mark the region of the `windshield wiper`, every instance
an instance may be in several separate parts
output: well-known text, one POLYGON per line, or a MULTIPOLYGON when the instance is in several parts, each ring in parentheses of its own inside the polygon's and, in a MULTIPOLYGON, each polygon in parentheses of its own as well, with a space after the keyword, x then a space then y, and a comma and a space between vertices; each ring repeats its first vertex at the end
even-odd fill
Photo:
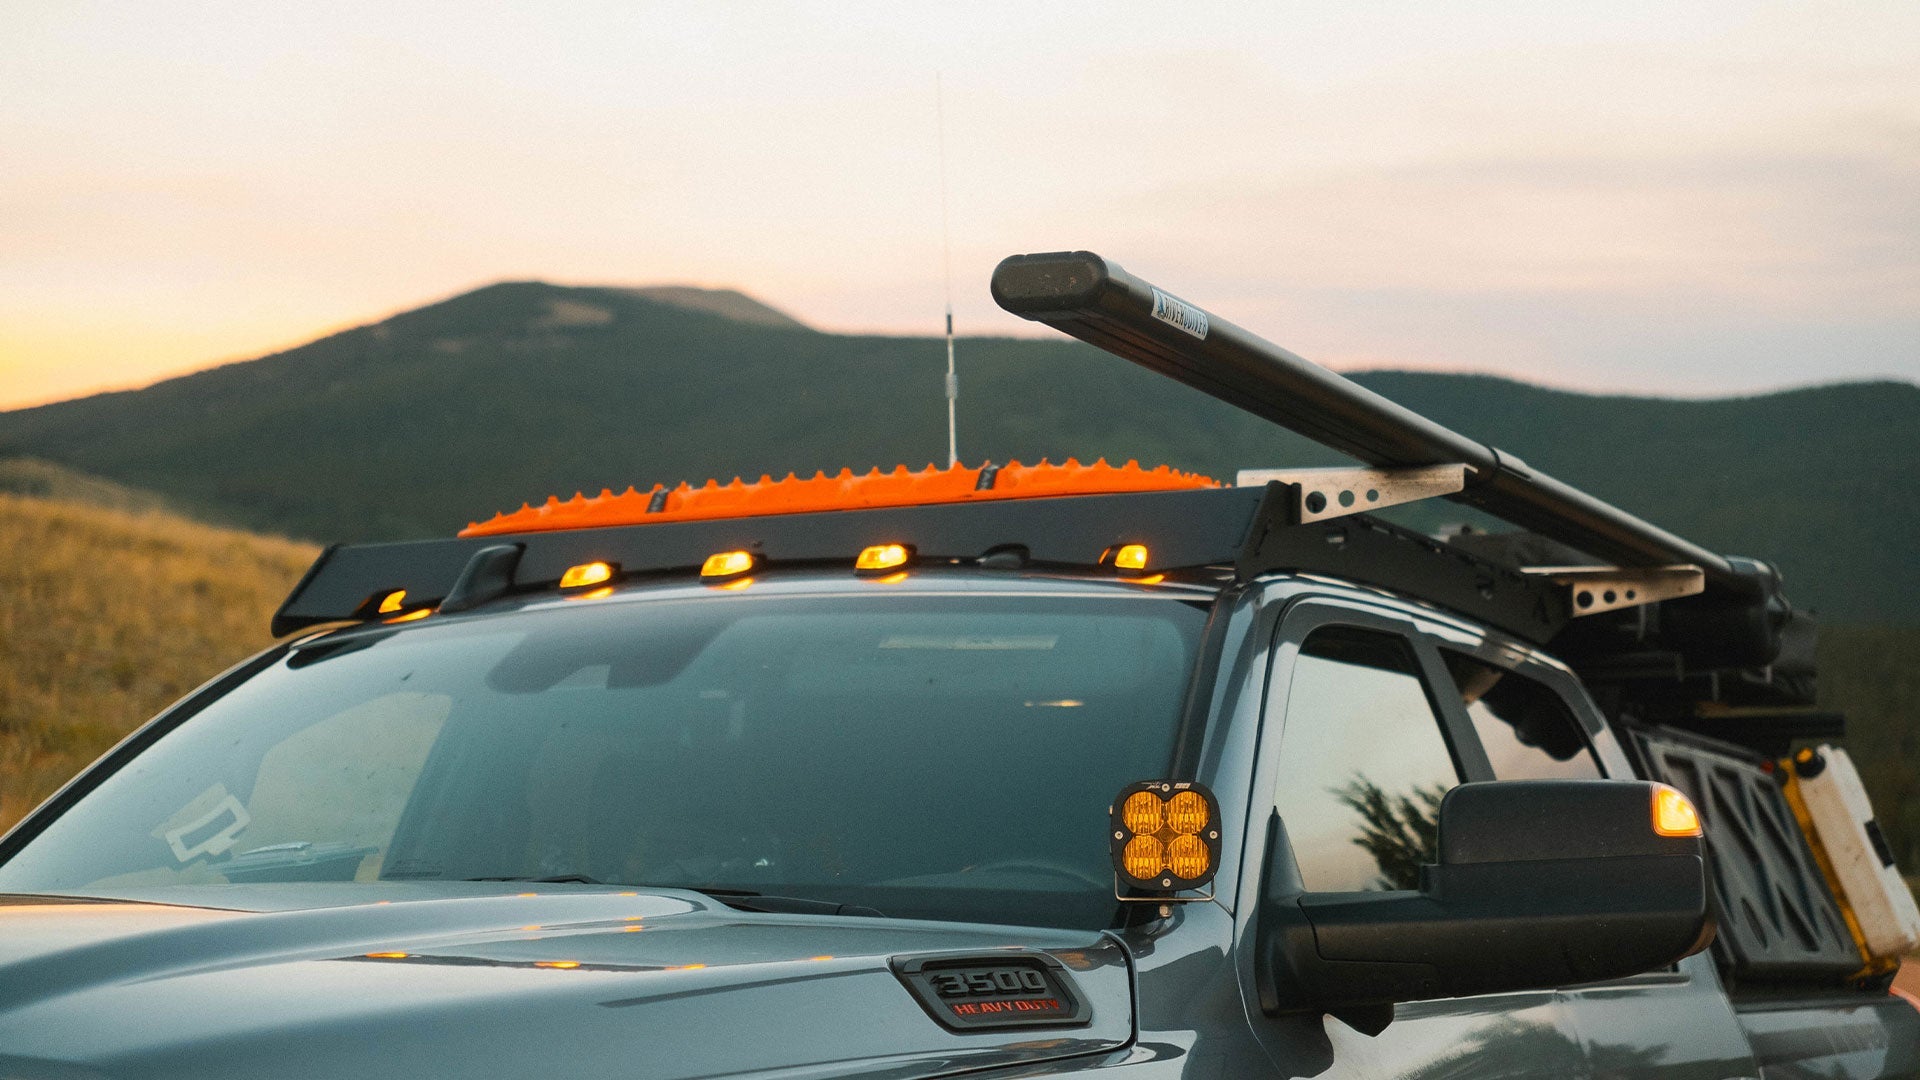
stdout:
POLYGON ((472 882, 510 882, 533 883, 574 883, 596 885, 613 884, 590 876, 579 874, 563 874, 548 876, 490 876, 466 878, 460 880, 472 882))
POLYGON ((838 915, 864 917, 885 917, 881 911, 868 906, 785 896, 769 895, 750 890, 712 886, 662 886, 685 889, 707 895, 734 909, 767 913, 838 915))
MULTIPOLYGON (((885 917, 881 911, 867 906, 803 898, 762 894, 752 890, 715 886, 668 885, 638 886, 641 887, 681 889, 706 895, 734 909, 766 913, 837 915, 864 917, 885 917)), ((597 885, 616 884, 581 874, 563 874, 548 876, 491 876, 460 879, 475 882, 570 883, 597 885)))

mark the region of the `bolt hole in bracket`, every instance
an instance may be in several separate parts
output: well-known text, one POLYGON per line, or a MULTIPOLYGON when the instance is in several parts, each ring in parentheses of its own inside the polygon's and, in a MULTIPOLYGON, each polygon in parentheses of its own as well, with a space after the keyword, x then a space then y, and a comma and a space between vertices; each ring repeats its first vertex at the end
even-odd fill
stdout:
POLYGON ((1403 468, 1367 468, 1251 469, 1238 471, 1234 486, 1247 487, 1277 482, 1294 489, 1293 524, 1306 524, 1460 492, 1465 489, 1467 467, 1463 463, 1403 468))
POLYGON ((1569 610, 1576 618, 1698 594, 1705 590, 1705 576, 1702 567, 1683 564, 1667 566, 1632 568, 1608 567, 1526 567, 1523 572, 1550 580, 1569 589, 1569 610))

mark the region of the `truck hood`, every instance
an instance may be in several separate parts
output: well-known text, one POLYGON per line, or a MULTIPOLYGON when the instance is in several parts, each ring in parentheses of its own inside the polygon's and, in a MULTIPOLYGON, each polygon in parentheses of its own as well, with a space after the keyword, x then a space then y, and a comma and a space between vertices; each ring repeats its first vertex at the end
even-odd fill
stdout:
POLYGON ((241 890, 215 901, 241 908, 45 897, 0 897, 0 1075, 12 1080, 96 1077, 374 1077, 621 1075, 656 1077, 928 1075, 1111 1051, 1132 1039, 1129 970, 1123 948, 1100 933, 870 918, 760 914, 732 910, 700 894, 669 890, 630 892, 543 885, 521 894, 296 897, 241 890), (935 1021, 894 972, 893 962, 934 954, 1004 955, 1006 950, 1042 951, 1058 959, 1092 1015, 1083 1025, 954 1032, 935 1021))

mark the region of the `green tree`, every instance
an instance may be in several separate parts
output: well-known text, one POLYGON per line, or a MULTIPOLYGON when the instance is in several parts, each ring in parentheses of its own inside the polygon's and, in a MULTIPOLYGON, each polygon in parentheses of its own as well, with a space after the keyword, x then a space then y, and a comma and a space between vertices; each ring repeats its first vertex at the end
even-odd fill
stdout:
POLYGON ((1417 787, 1406 794, 1390 795, 1357 772, 1354 779, 1332 793, 1361 817, 1361 832, 1350 841, 1370 853, 1380 873, 1373 887, 1384 890, 1417 890, 1421 865, 1437 861, 1439 807, 1446 790, 1445 786, 1417 787))

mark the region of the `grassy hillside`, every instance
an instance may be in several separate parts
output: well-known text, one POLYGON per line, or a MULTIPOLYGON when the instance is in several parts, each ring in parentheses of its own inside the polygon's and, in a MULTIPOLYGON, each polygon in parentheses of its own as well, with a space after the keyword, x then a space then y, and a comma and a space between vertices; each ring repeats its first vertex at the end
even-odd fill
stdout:
POLYGON ((1920 627, 1824 626, 1821 631, 1818 655, 1821 705, 1848 715, 1847 747, 1873 797, 1877 816, 1901 866, 1910 874, 1920 871, 1920 627))
POLYGON ((30 458, 0 459, 0 493, 35 497, 82 504, 101 508, 137 512, 167 510, 166 501, 154 494, 81 473, 47 462, 30 458))
POLYGON ((0 493, 0 669, 0 832, 9 827, 70 776, 168 703, 270 641, 266 628, 271 613, 318 552, 305 544, 209 527, 158 511, 137 512, 0 493))
MULTIPOLYGON (((158 493, 193 516, 314 539, 343 540, 439 535, 546 494, 694 479, 926 462, 945 456, 944 351, 938 339, 819 334, 736 295, 696 308, 657 291, 560 287, 524 281, 492 286, 272 356, 115 394, 0 414, 0 455, 32 455, 158 493)), ((1920 484, 1920 387, 1896 382, 1819 387, 1747 399, 1676 401, 1575 395, 1488 377, 1383 372, 1358 377, 1364 385, 1705 545, 1782 564, 1795 602, 1844 621, 1920 624, 1920 484)), ((1133 458, 1229 477, 1238 467, 1336 463, 1333 455, 1191 390, 1064 337, 1056 341, 985 339, 960 342, 959 444, 966 460, 1133 458)), ((1428 516, 1457 521, 1463 512, 1441 503, 1428 516)))

